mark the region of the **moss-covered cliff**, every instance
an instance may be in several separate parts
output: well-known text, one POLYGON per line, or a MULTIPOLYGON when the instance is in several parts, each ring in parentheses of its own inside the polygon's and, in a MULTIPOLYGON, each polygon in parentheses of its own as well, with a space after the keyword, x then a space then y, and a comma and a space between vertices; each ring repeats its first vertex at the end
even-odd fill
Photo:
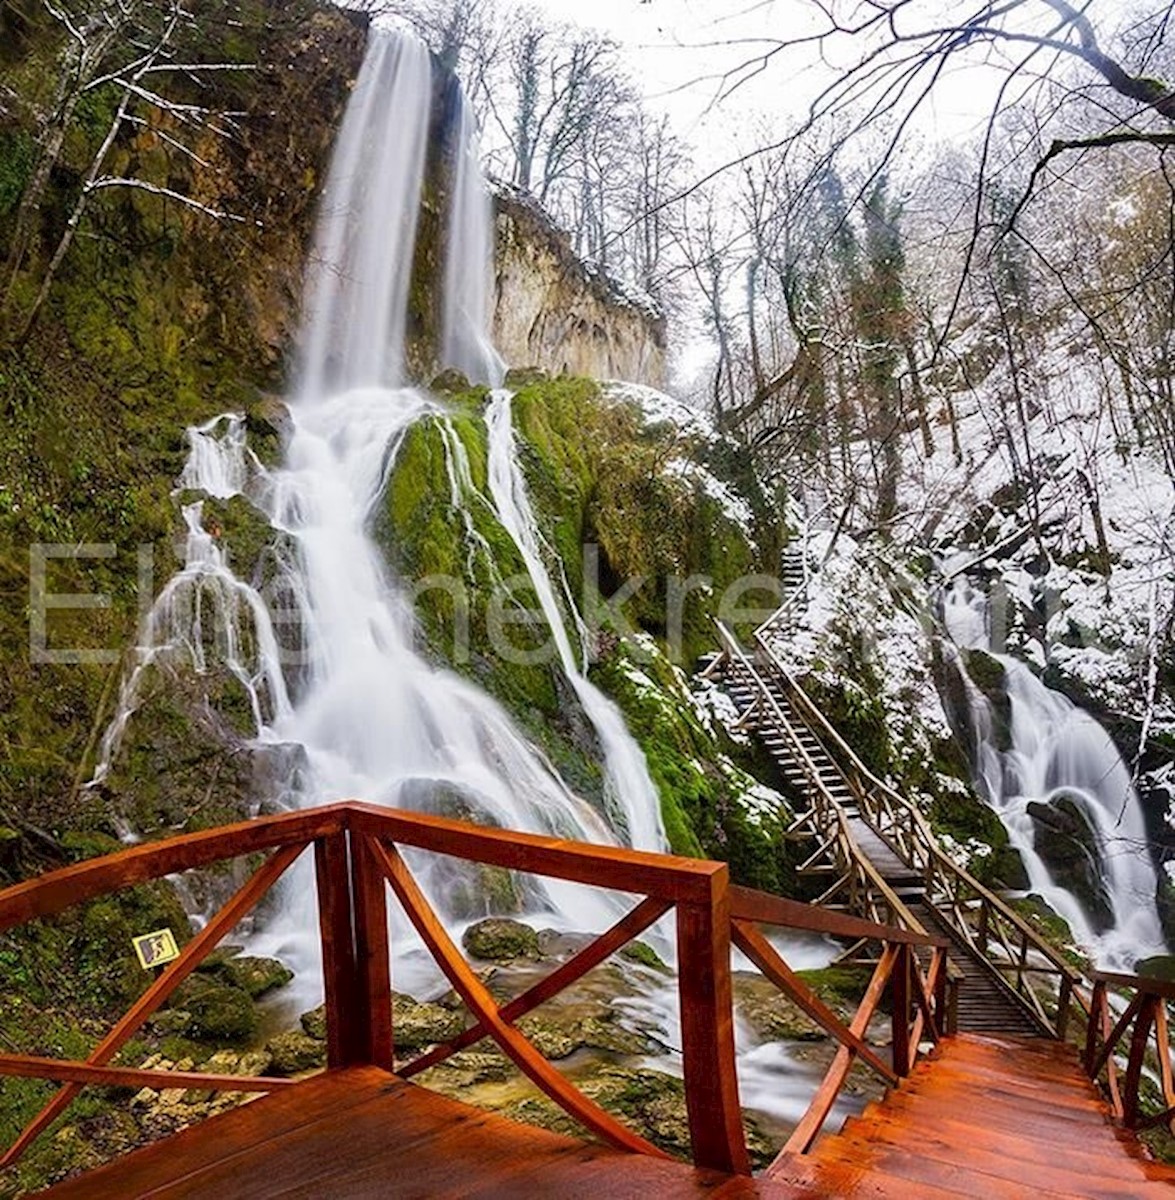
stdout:
MULTIPOLYGON (((7 853, 36 856, 46 843, 34 830, 56 833, 103 819, 77 788, 92 765, 97 732, 110 715, 121 651, 131 642, 145 589, 140 586, 140 553, 151 566, 155 590, 175 568, 176 515, 169 497, 184 458, 183 427, 229 409, 253 415, 258 441, 276 451, 277 433, 266 421, 267 395, 283 388, 313 207, 338 117, 364 46, 363 26, 335 9, 302 0, 291 4, 207 5, 200 8, 204 59, 257 65, 217 77, 217 106, 235 112, 232 137, 200 140, 198 161, 175 150, 166 127, 129 127, 112 150, 111 170, 189 194, 245 220, 221 222, 148 191, 113 188, 96 195, 38 319, 23 344, 6 343, 0 356, 0 592, 0 822, 23 836, 7 853), (106 596, 100 607, 46 610, 44 644, 30 646, 30 618, 40 606, 35 590, 41 545, 47 547, 45 591, 106 596)), ((31 167, 30 140, 45 78, 62 49, 51 22, 33 12, 4 44, 3 82, 22 103, 7 100, 0 124, 0 252, 9 248, 18 197, 31 167)), ((84 105, 72 124, 11 300, 10 316, 36 287, 105 124, 84 105)), ((207 787, 213 767, 205 762, 189 782, 207 787)), ((3 20, 12 25, 19 7, 4 7, 3 20)))

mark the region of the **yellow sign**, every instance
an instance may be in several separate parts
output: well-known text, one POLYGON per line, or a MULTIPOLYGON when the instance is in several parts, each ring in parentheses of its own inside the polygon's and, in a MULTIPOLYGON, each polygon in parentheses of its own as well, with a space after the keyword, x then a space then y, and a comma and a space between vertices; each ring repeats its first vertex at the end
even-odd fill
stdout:
POLYGON ((132 941, 138 960, 145 970, 170 962, 179 957, 180 951, 171 928, 165 928, 160 930, 135 937, 132 941))

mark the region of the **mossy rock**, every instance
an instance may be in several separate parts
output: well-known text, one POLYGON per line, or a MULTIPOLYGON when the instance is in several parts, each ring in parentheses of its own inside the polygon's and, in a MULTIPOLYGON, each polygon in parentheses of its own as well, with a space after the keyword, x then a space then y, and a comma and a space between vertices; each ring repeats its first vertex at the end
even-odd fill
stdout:
POLYGON ((627 943, 619 952, 620 957, 666 974, 672 973, 668 966, 648 943, 638 940, 627 943))
POLYGON ((462 939, 463 946, 472 957, 484 961, 499 962, 522 958, 537 960, 540 956, 538 934, 529 926, 509 918, 491 917, 475 923, 467 928, 462 939))
POLYGON ((196 973, 186 980, 173 993, 169 1006, 171 1011, 188 1013, 186 1024, 173 1031, 196 1040, 223 1043, 242 1043, 255 1035, 259 1026, 259 1013, 251 996, 245 990, 196 973))
POLYGON ((996 658, 980 649, 969 649, 962 651, 968 676, 989 702, 992 715, 992 735, 998 750, 1005 751, 1011 747, 1011 702, 1007 692, 1007 673, 1005 667, 996 658))
POLYGON ((1133 967, 1133 973, 1144 978, 1160 980, 1167 982, 1175 982, 1175 955, 1157 955, 1136 961, 1133 967))
POLYGON ((439 395, 452 395, 466 393, 472 389, 469 379, 460 371, 454 368, 446 368, 433 378, 429 386, 430 391, 439 395))
POLYGON ((513 390, 519 390, 525 387, 546 382, 549 378, 548 372, 538 367, 532 366, 528 367, 514 367, 507 371, 504 380, 504 387, 513 390))
POLYGON ((797 975, 843 1019, 848 1020, 856 1011, 867 989, 872 972, 869 968, 846 964, 797 971, 797 975))
POLYGON ((321 1005, 301 1015, 300 1022, 302 1029, 309 1037, 319 1041, 325 1041, 327 1034, 327 1026, 325 1005, 321 1005))
POLYGON ((1027 810, 1033 821, 1034 848, 1048 867, 1055 882, 1069 890, 1081 904, 1096 932, 1103 932, 1113 925, 1113 910, 1103 882, 1104 867, 1096 836, 1077 803, 1062 794, 1045 803, 1029 800, 1027 810))
POLYGON ((828 1036, 827 1032, 807 1015, 768 980, 757 973, 738 971, 733 975, 735 1007, 737 1013, 762 1041, 822 1041, 828 1036))
POLYGON ((393 993, 392 1013, 394 1041, 397 1051, 421 1049, 426 1046, 448 1041, 462 1032, 466 1023, 465 1014, 434 1003, 420 1002, 405 994, 393 993))
POLYGON ((244 991, 253 999, 257 999, 271 991, 288 983, 294 978, 294 973, 278 960, 264 957, 233 955, 211 963, 207 961, 200 967, 200 973, 216 976, 226 983, 244 991))
POLYGON ((291 1030, 276 1035, 267 1042, 265 1048, 271 1059, 271 1073, 282 1076, 290 1076, 324 1066, 326 1062, 326 1047, 323 1040, 311 1037, 302 1030, 291 1030))

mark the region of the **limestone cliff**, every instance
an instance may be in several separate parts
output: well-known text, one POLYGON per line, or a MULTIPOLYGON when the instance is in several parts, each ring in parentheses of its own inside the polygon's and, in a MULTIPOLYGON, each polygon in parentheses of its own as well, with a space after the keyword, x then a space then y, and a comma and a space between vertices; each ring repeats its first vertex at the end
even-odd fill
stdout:
POLYGON ((568 236, 553 226, 533 201, 503 190, 496 197, 496 307, 493 332, 495 344, 511 366, 538 366, 552 373, 625 380, 663 387, 666 365, 666 333, 664 317, 627 296, 605 276, 590 272, 572 251, 568 236))

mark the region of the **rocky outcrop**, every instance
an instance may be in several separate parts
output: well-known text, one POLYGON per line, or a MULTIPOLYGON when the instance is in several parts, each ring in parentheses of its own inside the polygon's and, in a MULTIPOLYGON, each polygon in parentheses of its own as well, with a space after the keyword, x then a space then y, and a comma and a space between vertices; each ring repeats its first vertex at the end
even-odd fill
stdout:
POLYGON ((494 343, 511 366, 538 366, 554 374, 580 375, 601 379, 620 379, 662 387, 666 369, 666 330, 664 317, 649 303, 629 296, 605 275, 591 272, 573 252, 568 235, 556 228, 533 202, 518 194, 500 191, 496 198, 496 305, 493 330, 494 343))

